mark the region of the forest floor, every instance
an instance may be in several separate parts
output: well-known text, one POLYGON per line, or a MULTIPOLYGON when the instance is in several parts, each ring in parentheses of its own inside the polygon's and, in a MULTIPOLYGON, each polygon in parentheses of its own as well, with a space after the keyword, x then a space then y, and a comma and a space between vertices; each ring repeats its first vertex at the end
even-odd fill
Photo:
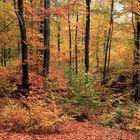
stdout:
POLYGON ((113 129, 108 127, 104 127, 93 120, 94 121, 79 122, 73 121, 65 122, 62 129, 60 133, 44 134, 39 135, 35 134, 23 133, 12 132, 1 128, 0 133, 0 140, 139 140, 138 136, 134 133, 127 131, 123 130, 113 129))
MULTIPOLYGON (((7 128, 4 128, 2 124, 0 126, 0 140, 140 140, 140 137, 136 133, 129 131, 118 129, 112 128, 105 126, 101 125, 97 117, 93 116, 92 116, 89 121, 88 119, 83 122, 78 121, 74 120, 70 120, 63 123, 61 127, 59 132, 55 133, 56 132, 52 133, 44 134, 46 133, 39 134, 27 132, 26 131, 20 132, 15 132, 7 128)), ((68 83, 66 79, 65 80, 62 71, 53 68, 51 70, 53 74, 54 75, 51 75, 52 82, 56 81, 55 82, 55 85, 59 86, 59 94, 61 93, 63 97, 69 95, 67 94, 68 90, 68 83)), ((34 86, 37 86, 39 84, 34 84, 34 86)), ((57 94, 57 91, 54 92, 57 94)))

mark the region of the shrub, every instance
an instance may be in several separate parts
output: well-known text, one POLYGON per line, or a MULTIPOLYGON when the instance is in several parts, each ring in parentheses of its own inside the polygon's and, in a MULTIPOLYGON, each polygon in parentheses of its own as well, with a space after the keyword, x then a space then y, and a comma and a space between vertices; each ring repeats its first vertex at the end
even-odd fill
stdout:
POLYGON ((38 130, 36 131, 40 130, 48 132, 57 131, 58 131, 61 126, 63 123, 66 118, 67 120, 67 116, 63 115, 61 109, 62 108, 57 108, 56 104, 54 102, 53 104, 51 103, 46 105, 45 101, 38 101, 40 100, 37 101, 33 103, 32 102, 30 109, 31 107, 30 113, 31 125, 30 129, 33 130, 38 130))
POLYGON ((114 113, 114 117, 116 122, 119 123, 123 122, 123 119, 124 115, 122 111, 118 110, 117 109, 114 113))
POLYGON ((103 124, 112 128, 115 128, 115 122, 111 119, 107 119, 109 120, 105 120, 103 123, 103 124))
POLYGON ((96 80, 94 76, 90 74, 89 75, 88 79, 88 83, 86 83, 85 76, 85 74, 83 73, 79 73, 79 75, 73 74, 71 80, 70 89, 70 93, 69 100, 67 100, 67 103, 64 104, 70 104, 72 107, 72 109, 68 110, 67 113, 72 115, 74 118, 78 116, 88 116, 84 118, 88 118, 95 113, 95 115, 98 111, 100 106, 101 106, 100 102, 101 103, 99 99, 99 95, 95 92, 95 88, 96 80))
POLYGON ((58 131, 60 127, 63 123, 65 119, 67 119, 68 118, 64 115, 62 113, 61 109, 58 108, 54 105, 56 104, 46 104, 45 101, 31 98, 31 99, 28 100, 29 105, 28 107, 30 108, 24 107, 26 106, 20 103, 21 102, 16 102, 13 100, 8 99, 9 103, 3 107, 1 112, 0 113, 0 118, 1 122, 4 126, 17 131, 26 130, 34 132, 43 132, 47 133, 49 132, 58 131))
POLYGON ((111 111, 107 114, 103 114, 102 117, 103 118, 102 121, 103 124, 108 126, 112 127, 112 125, 116 127, 128 129, 132 130, 139 131, 140 125, 140 112, 139 105, 134 103, 131 103, 128 105, 118 107, 111 111))
POLYGON ((14 100, 9 100, 8 104, 5 105, 0 113, 0 117, 1 123, 3 123, 4 126, 12 129, 13 130, 19 131, 27 127, 29 123, 29 115, 27 111, 18 104, 13 101, 14 100))

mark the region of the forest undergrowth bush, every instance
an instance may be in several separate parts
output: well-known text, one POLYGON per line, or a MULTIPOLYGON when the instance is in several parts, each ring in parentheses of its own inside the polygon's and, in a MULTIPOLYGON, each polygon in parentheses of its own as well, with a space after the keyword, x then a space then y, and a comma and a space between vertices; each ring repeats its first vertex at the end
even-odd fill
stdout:
POLYGON ((130 130, 134 130, 138 132, 140 132, 140 113, 139 106, 138 104, 133 102, 132 100, 132 96, 133 90, 131 87, 131 73, 121 74, 120 72, 115 78, 110 80, 107 86, 106 85, 102 85, 96 81, 96 77, 92 76, 94 75, 89 75, 88 83, 86 85, 85 82, 85 75, 83 74, 79 74, 77 75, 73 74, 71 80, 70 88, 71 92, 71 99, 68 101, 75 107, 72 112, 76 113, 72 116, 79 114, 78 115, 85 113, 88 117, 90 114, 94 115, 96 114, 100 116, 101 120, 101 124, 109 126, 114 128, 118 128, 130 130), (113 82, 113 85, 115 80, 115 85, 113 88, 112 84, 113 82), (124 90, 120 89, 125 86, 124 90))
POLYGON ((100 87, 96 90, 101 93, 102 103, 104 107, 103 108, 103 112, 101 116, 101 123, 104 125, 109 126, 113 128, 118 128, 130 130, 134 130, 138 132, 140 132, 140 113, 139 104, 134 102, 132 99, 133 91, 133 90, 131 87, 132 80, 131 79, 132 76, 130 72, 125 73, 123 72, 124 73, 120 73, 114 78, 113 76, 111 79, 108 83, 108 85, 105 85, 101 91, 101 87, 100 87))
POLYGON ((25 102, 20 102, 19 100, 7 99, 7 104, 2 107, 0 113, 0 123, 4 126, 10 130, 19 131, 27 131, 36 133, 37 131, 38 133, 45 132, 43 133, 57 132, 61 129, 63 122, 69 118, 66 115, 62 114, 62 112, 61 108, 57 108, 54 102, 50 104, 45 104, 47 103, 43 100, 39 100, 34 97, 31 97, 26 100, 26 104, 25 102))
MULTIPOLYGON (((71 78, 69 78, 70 82, 69 89, 70 87, 70 94, 67 100, 67 104, 66 102, 64 103, 68 105, 69 106, 70 104, 71 108, 69 107, 68 106, 67 113, 69 114, 73 117, 84 116, 82 117, 88 118, 92 115, 94 114, 98 114, 101 106, 100 97, 96 92, 95 90, 96 78, 92 75, 89 73, 88 77, 88 81, 86 84, 85 74, 84 72, 78 73, 78 75, 77 76, 74 72, 74 70, 71 75, 71 78)), ((69 77, 70 73, 70 71, 66 69, 64 69, 65 73, 64 71, 66 77, 69 77)))
POLYGON ((139 104, 136 104, 132 102, 131 101, 128 105, 120 106, 119 106, 113 110, 108 113, 102 115, 102 124, 112 127, 120 128, 123 129, 134 130, 138 132, 140 132, 140 111, 139 107, 140 108, 139 104))

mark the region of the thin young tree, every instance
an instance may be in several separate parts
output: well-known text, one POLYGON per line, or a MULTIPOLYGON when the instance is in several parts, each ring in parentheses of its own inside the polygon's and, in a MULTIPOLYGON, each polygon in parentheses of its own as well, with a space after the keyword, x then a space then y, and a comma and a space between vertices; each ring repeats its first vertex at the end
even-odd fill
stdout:
MULTIPOLYGON (((68 28, 69 42, 69 77, 70 83, 71 85, 72 71, 72 39, 71 26, 71 21, 70 12, 68 8, 68 14, 67 12, 68 16, 67 14, 68 18, 68 28)), ((69 4, 69 0, 68 1, 68 6, 69 4)))
POLYGON ((96 47, 96 71, 99 72, 99 30, 96 37, 96 45, 95 43, 96 47))
MULTIPOLYGON (((60 51, 61 47, 60 49, 61 45, 60 47, 61 36, 60 31, 61 33, 61 17, 59 15, 57 18, 57 23, 58 21, 57 26, 57 41, 58 51, 58 55, 60 55, 60 51)), ((61 6, 61 1, 57 0, 56 2, 56 6, 59 7, 61 6)))
POLYGON ((89 50, 90 36, 90 4, 91 0, 86 0, 86 24, 85 39, 85 67, 86 79, 88 79, 89 64, 89 50))
POLYGON ((68 25, 69 39, 69 57, 70 69, 71 69, 72 65, 71 67, 72 63, 72 41, 71 28, 70 16, 70 12, 68 10, 68 25))
POLYGON ((57 35, 58 41, 57 39, 58 43, 57 41, 58 45, 58 52, 60 55, 60 41, 61 37, 60 30, 61 32, 60 20, 60 16, 59 18, 59 22, 57 26, 58 34, 57 35))
MULTIPOLYGON (((139 87, 140 89, 139 84, 139 69, 138 69, 140 62, 139 63, 140 59, 139 57, 140 57, 139 51, 140 49, 140 16, 137 12, 133 12, 135 13, 132 13, 132 21, 134 32, 134 61, 133 65, 134 69, 133 76, 133 81, 134 97, 134 101, 138 101, 140 98, 139 89, 140 91, 139 87)), ((132 4, 133 6, 133 3, 132 4)))
POLYGON ((75 69, 77 75, 78 73, 78 47, 77 49, 78 45, 78 29, 79 15, 77 11, 76 18, 76 22, 75 35, 75 69))
MULTIPOLYGON (((50 60, 50 13, 48 12, 46 16, 44 18, 44 44, 45 48, 44 52, 44 56, 43 71, 43 75, 44 77, 48 76, 49 72, 50 60)), ((50 6, 50 0, 44 0, 44 8, 47 10, 49 10, 50 6)))
MULTIPOLYGON (((6 43, 7 42, 3 41, 3 63, 6 68, 7 62, 7 54, 6 43)), ((5 29, 6 27, 6 16, 4 12, 4 24, 3 25, 5 29)), ((3 0, 3 2, 4 8, 3 6, 4 10, 6 5, 6 0, 3 0)))
POLYGON ((110 61, 110 50, 112 37, 113 25, 113 16, 114 4, 114 0, 111 1, 111 6, 110 19, 108 33, 107 37, 107 41, 105 45, 105 53, 104 66, 103 77, 102 84, 106 84, 108 81, 108 76, 110 61))

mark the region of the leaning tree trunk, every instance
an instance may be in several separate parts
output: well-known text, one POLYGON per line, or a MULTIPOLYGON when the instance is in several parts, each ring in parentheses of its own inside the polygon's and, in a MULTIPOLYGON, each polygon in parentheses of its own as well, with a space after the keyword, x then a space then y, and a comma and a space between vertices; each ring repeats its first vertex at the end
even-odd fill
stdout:
MULTIPOLYGON (((44 18, 44 44, 45 48, 44 53, 44 57, 43 72, 43 76, 46 76, 44 77, 48 76, 49 72, 50 58, 50 12, 49 14, 48 12, 47 17, 44 18)), ((44 0, 44 7, 45 9, 49 9, 50 7, 50 0, 44 0)))
POLYGON ((86 0, 86 24, 85 39, 85 66, 86 80, 88 80, 88 76, 89 66, 89 50, 90 36, 90 4, 91 0, 86 0))
MULTIPOLYGON (((16 10, 16 14, 18 18, 20 30, 21 41, 22 53, 22 88, 26 90, 27 92, 29 89, 29 83, 28 68, 28 53, 27 44, 26 29, 23 15, 23 11, 24 7, 23 4, 23 0, 18 0, 18 11, 16 10)), ((14 4, 15 10, 16 8, 16 0, 14 0, 14 4)), ((26 92, 23 92, 24 95, 26 95, 26 92)))
POLYGON ((108 59, 107 70, 107 74, 109 74, 110 70, 110 66, 111 52, 111 48, 112 40, 113 26, 113 22, 112 24, 112 28, 111 26, 112 30, 111 28, 110 39, 109 45, 108 49, 109 47, 108 54, 108 59))

